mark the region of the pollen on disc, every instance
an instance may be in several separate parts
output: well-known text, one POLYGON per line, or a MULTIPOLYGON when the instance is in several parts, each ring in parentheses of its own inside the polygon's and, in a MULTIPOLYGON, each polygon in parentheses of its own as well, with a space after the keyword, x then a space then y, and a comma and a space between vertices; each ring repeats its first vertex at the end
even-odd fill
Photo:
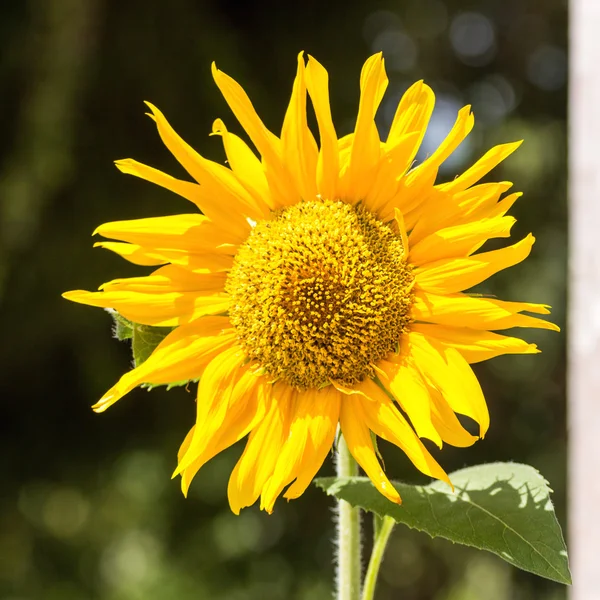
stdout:
POLYGON ((255 359, 273 380, 281 379, 300 389, 319 388, 333 381, 353 385, 374 374, 373 364, 395 350, 410 321, 411 293, 413 277, 400 237, 391 224, 385 224, 364 208, 339 201, 303 201, 275 213, 271 219, 257 223, 249 237, 239 249, 227 280, 226 289, 233 299, 230 317, 241 344, 251 359, 255 359))

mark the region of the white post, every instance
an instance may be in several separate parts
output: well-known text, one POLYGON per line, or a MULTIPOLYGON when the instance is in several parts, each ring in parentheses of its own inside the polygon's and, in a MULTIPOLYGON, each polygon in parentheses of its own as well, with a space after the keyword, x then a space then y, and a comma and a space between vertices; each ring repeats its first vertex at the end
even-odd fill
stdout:
POLYGON ((571 590, 570 600, 600 600, 600 0, 570 0, 570 90, 569 99, 570 145, 569 151, 570 243, 568 361, 569 428, 569 551, 574 585, 571 590))

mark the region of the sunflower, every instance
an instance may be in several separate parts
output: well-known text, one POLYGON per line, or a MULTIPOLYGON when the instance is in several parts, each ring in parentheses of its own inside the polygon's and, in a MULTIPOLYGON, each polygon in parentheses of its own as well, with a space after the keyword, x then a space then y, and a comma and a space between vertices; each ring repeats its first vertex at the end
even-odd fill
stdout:
POLYGON ((234 513, 260 499, 261 508, 271 512, 277 497, 296 498, 304 492, 331 450, 339 426, 351 453, 378 489, 391 502, 401 502, 378 461, 373 434, 399 447, 419 470, 435 479, 450 480, 419 438, 460 447, 469 446, 488 430, 489 416, 483 393, 470 365, 503 354, 537 354, 536 345, 494 332, 520 326, 556 330, 556 325, 526 313, 549 314, 547 305, 503 301, 466 291, 497 272, 525 260, 535 242, 532 234, 505 248, 476 253, 488 239, 508 237, 515 218, 505 215, 521 194, 504 195, 512 183, 477 183, 521 143, 497 145, 452 182, 435 185, 439 167, 472 130, 474 120, 469 106, 460 110, 451 131, 436 151, 415 167, 415 158, 434 107, 434 93, 422 80, 410 87, 399 102, 387 139, 381 140, 374 119, 388 83, 381 53, 368 58, 361 72, 359 109, 354 132, 338 139, 330 108, 327 70, 313 58, 300 56, 291 96, 279 138, 264 125, 241 86, 213 65, 214 80, 258 153, 216 119, 211 134, 222 137, 228 167, 202 157, 177 135, 158 108, 148 104, 162 141, 195 182, 181 180, 131 159, 116 161, 117 168, 179 194, 199 209, 188 214, 105 223, 94 232, 112 240, 97 243, 138 265, 157 267, 150 275, 109 281, 98 292, 72 291, 64 295, 71 301, 112 309, 138 324, 173 328, 144 363, 124 375, 93 408, 101 413, 139 384, 163 384, 183 380, 198 380, 196 421, 179 450, 177 469, 185 495, 195 474, 209 459, 248 435, 245 448, 229 479, 228 498, 234 513), (307 123, 307 93, 315 110, 319 145, 307 123), (478 437, 466 431, 456 414, 467 416, 478 424, 478 437))

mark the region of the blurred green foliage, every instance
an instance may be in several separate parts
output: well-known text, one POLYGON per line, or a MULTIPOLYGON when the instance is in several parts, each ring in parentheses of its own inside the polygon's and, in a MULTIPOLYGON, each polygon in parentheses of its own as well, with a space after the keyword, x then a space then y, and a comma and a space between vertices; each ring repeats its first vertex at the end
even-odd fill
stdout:
MULTIPOLYGON (((186 501, 170 478, 179 444, 195 418, 193 389, 136 391, 105 414, 96 417, 88 407, 130 366, 130 351, 112 338, 109 314, 64 302, 59 293, 74 288, 94 289, 104 281, 145 271, 93 247, 89 235, 100 222, 189 211, 184 201, 160 189, 117 173, 111 160, 130 156, 176 175, 182 173, 161 143, 141 101, 157 103, 180 133, 205 156, 224 161, 218 138, 208 138, 213 119, 221 116, 230 128, 241 133, 209 74, 212 60, 243 84, 269 127, 278 131, 291 89, 297 52, 303 49, 317 57, 330 71, 334 114, 340 135, 351 131, 358 101, 358 76, 364 59, 374 51, 384 50, 391 84, 379 117, 384 132, 401 92, 422 77, 437 91, 438 104, 424 153, 445 133, 461 104, 473 103, 477 128, 441 175, 450 179, 494 143, 525 138, 525 145, 492 176, 510 180, 526 193, 512 211, 518 218, 515 237, 534 231, 538 241, 528 262, 498 276, 482 290, 506 298, 553 304, 555 321, 564 324, 566 244, 566 0, 360 0, 298 3, 232 0, 113 1, 109 0, 8 0, 0 4, 0 122, 0 301, 3 327, 0 357, 2 491, 0 495, 0 597, 7 600, 328 599, 333 575, 331 501, 315 488, 290 505, 280 501, 271 517, 252 508, 235 517, 226 507, 226 478, 242 448, 236 447, 213 460, 198 476, 186 501)), ((551 482, 560 519, 565 514, 565 335, 528 331, 527 338, 543 347, 543 355, 499 358, 477 368, 490 405, 493 425, 485 440, 468 450, 446 448, 436 455, 448 470, 492 460, 517 460, 535 465, 551 482)), ((382 569, 380 600, 560 599, 565 589, 508 567, 499 559, 397 527, 382 569)), ((405 458, 381 444, 388 472, 395 478, 420 481, 405 458)))

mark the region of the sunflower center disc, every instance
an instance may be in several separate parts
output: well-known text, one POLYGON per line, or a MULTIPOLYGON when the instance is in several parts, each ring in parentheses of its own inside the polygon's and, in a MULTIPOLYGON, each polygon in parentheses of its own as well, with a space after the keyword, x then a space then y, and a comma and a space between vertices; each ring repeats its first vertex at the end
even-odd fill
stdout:
POLYGON ((241 344, 249 357, 258 361, 266 373, 299 389, 320 388, 332 380, 347 385, 353 385, 374 374, 373 364, 398 348, 398 343, 410 320, 412 272, 406 262, 401 238, 390 225, 383 223, 361 206, 354 206, 338 201, 304 201, 276 212, 272 219, 259 222, 238 251, 225 288, 233 299, 230 317, 241 344))

